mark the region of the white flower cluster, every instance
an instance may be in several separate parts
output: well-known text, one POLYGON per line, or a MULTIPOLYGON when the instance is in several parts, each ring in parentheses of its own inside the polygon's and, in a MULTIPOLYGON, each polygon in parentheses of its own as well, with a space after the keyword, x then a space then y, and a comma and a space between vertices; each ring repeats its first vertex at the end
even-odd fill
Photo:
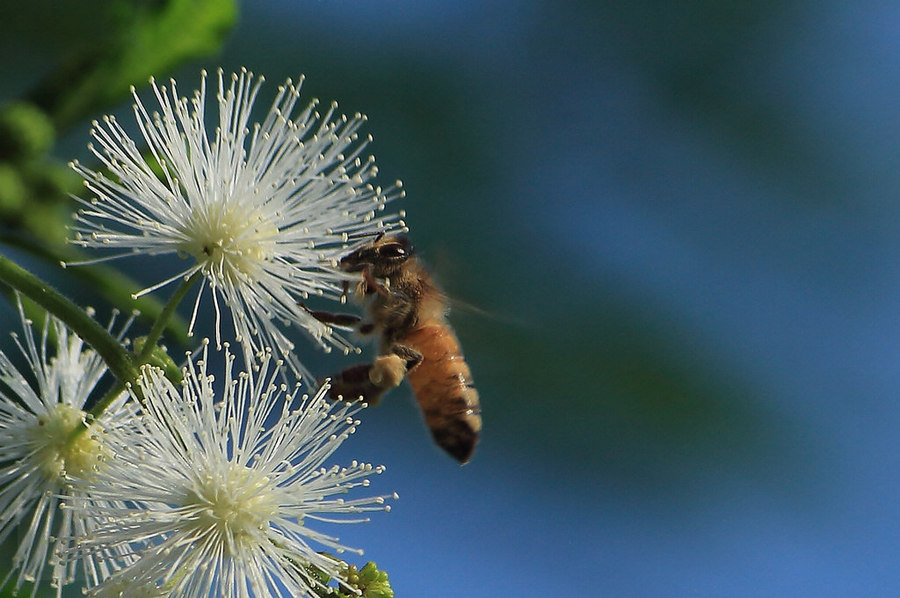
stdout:
POLYGON ((89 478, 72 478, 72 486, 81 498, 66 505, 80 519, 92 517, 101 521, 76 540, 72 551, 75 556, 100 562, 113 570, 124 554, 129 564, 107 577, 90 595, 114 596, 130 594, 132 587, 172 596, 307 596, 316 584, 312 568, 337 575, 340 563, 315 551, 309 541, 339 553, 348 549, 335 539, 306 526, 309 521, 358 522, 360 512, 389 509, 384 496, 349 499, 342 498, 355 487, 368 485, 368 475, 381 473, 384 468, 355 462, 346 467, 323 468, 322 464, 360 424, 353 416, 363 405, 328 401, 324 388, 311 397, 278 382, 280 364, 267 352, 253 369, 234 372, 234 357, 226 350, 225 377, 221 389, 215 388, 213 375, 207 371, 207 350, 205 344, 198 358, 190 357, 180 389, 171 383, 160 370, 146 365, 139 386, 146 406, 132 428, 110 428, 107 441, 111 453, 89 478))
MULTIPOLYGON (((58 587, 75 579, 75 561, 58 559, 68 545, 71 537, 84 535, 99 522, 93 514, 74 517, 71 511, 60 508, 63 501, 82 496, 65 481, 69 475, 91 477, 98 459, 107 451, 106 432, 112 428, 127 431, 135 417, 136 409, 125 393, 119 393, 100 420, 88 422, 82 410, 107 370, 99 356, 59 322, 48 318, 43 324, 40 343, 36 341, 31 322, 25 317, 20 304, 19 309, 24 331, 24 336, 13 335, 27 366, 24 375, 4 352, 0 355, 0 464, 0 542, 17 530, 20 535, 19 547, 3 580, 4 585, 14 579, 16 591, 26 582, 38 582, 49 565, 51 582, 58 587), (55 357, 48 357, 47 340, 52 333, 56 339, 55 357), (73 434, 78 427, 88 427, 74 439, 73 434)), ((94 564, 85 560, 85 572, 95 569, 94 564)), ((123 338, 127 323, 118 338, 123 338)))
MULTIPOLYGON (((326 462, 357 426, 355 416, 364 404, 327 401, 327 387, 305 393, 284 381, 305 374, 284 325, 296 323, 326 347, 350 345, 309 313, 301 302, 311 295, 339 297, 347 276, 335 267, 353 237, 378 234, 402 225, 398 215, 385 213, 385 203, 403 194, 397 184, 385 190, 373 184, 374 160, 361 157, 366 141, 357 138, 364 116, 337 117, 334 104, 320 115, 315 102, 298 112, 299 84, 283 84, 262 123, 249 124, 262 79, 244 71, 227 78, 220 70, 215 101, 219 113, 212 132, 207 132, 207 77, 190 100, 178 96, 175 86, 152 85, 160 110, 150 112, 135 94, 135 115, 143 142, 139 145, 112 116, 94 125, 92 153, 103 163, 102 172, 74 163, 93 196, 75 216, 75 243, 84 247, 116 249, 113 256, 174 254, 190 262, 138 295, 181 281, 203 280, 193 306, 192 328, 205 295, 210 295, 216 320, 216 353, 205 343, 187 357, 180 385, 169 380, 161 369, 145 364, 136 384, 117 387, 97 353, 56 319, 48 318, 37 336, 20 305, 24 335, 16 337, 25 368, 0 351, 0 542, 18 532, 20 545, 1 584, 17 591, 33 583, 32 596, 48 581, 61 596, 63 585, 78 582, 90 596, 170 596, 178 598, 300 596, 326 592, 323 579, 337 578, 347 565, 334 556, 350 549, 317 528, 320 523, 365 521, 363 512, 389 509, 384 500, 395 496, 347 497, 384 469, 354 461, 342 468, 326 462), (224 376, 215 376, 207 361, 224 357, 224 376), (89 408, 99 401, 110 406, 94 416, 89 408)), ((117 336, 123 345, 130 320, 117 336)))
MULTIPOLYGON (((72 167, 85 178, 85 185, 94 195, 76 215, 74 243, 87 247, 119 250, 106 260, 133 254, 176 254, 191 260, 174 275, 137 293, 142 295, 199 272, 212 295, 216 319, 217 344, 221 344, 223 304, 230 312, 235 339, 252 355, 264 348, 274 348, 300 375, 305 373, 293 352, 294 346, 282 329, 285 322, 298 324, 327 348, 335 345, 347 351, 351 346, 301 306, 310 295, 340 297, 346 276, 335 267, 352 237, 377 235, 400 225, 397 214, 383 212, 387 202, 402 195, 399 182, 386 190, 371 183, 377 172, 373 158, 360 156, 370 138, 359 141, 358 132, 365 116, 336 116, 334 103, 321 115, 315 100, 293 117, 301 90, 289 80, 281 87, 263 123, 249 124, 251 111, 263 80, 245 71, 226 80, 218 71, 218 120, 212 136, 208 135, 206 119, 207 92, 205 72, 199 89, 191 100, 178 96, 174 80, 168 89, 151 83, 162 112, 149 112, 135 93, 135 116, 149 153, 149 160, 113 116, 93 125, 91 150, 111 176, 74 162, 72 167)), ((203 292, 197 294, 193 312, 196 318, 203 292)))

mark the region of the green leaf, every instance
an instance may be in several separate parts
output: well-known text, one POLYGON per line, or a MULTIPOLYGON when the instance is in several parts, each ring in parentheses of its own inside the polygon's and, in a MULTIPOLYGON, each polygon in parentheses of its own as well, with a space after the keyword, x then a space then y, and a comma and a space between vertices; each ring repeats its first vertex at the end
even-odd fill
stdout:
POLYGON ((121 2, 109 4, 107 10, 116 11, 112 19, 115 24, 110 34, 100 39, 51 73, 31 94, 31 101, 48 113, 58 132, 118 102, 136 82, 148 81, 149 77, 162 75, 189 59, 205 56, 218 50, 237 17, 237 6, 235 0, 169 0, 164 2, 121 2))
POLYGON ((0 159, 22 161, 40 156, 47 152, 55 141, 55 132, 51 121, 45 112, 34 105, 26 102, 11 102, 3 107, 0 111, 0 159))

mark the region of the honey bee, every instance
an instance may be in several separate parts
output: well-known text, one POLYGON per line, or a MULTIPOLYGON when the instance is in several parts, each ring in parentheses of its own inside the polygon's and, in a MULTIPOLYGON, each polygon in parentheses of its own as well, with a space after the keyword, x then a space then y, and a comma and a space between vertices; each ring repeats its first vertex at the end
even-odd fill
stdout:
POLYGON ((482 424, 478 394, 473 384, 470 370, 463 357, 458 340, 446 319, 448 304, 446 297, 436 285, 404 235, 382 235, 346 255, 339 262, 340 270, 351 273, 362 273, 354 294, 367 304, 368 318, 310 310, 311 314, 322 322, 356 329, 363 335, 379 335, 378 355, 374 362, 353 366, 332 377, 331 397, 336 398, 361 398, 370 403, 377 403, 386 391, 400 384, 404 376, 408 379, 433 437, 438 445, 463 464, 470 460, 479 437, 482 424))

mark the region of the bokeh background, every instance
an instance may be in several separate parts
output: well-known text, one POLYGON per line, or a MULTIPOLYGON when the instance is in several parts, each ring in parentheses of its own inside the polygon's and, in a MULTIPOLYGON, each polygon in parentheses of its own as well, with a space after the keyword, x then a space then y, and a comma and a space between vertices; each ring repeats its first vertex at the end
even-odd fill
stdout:
MULTIPOLYGON (((461 468, 432 446, 406 385, 374 410, 340 455, 388 465, 373 487, 401 495, 390 514, 338 532, 387 572, 398 597, 900 596, 900 35, 900 4, 882 1, 556 1, 270 0, 241 3, 239 21, 220 53, 174 71, 185 94, 197 85, 199 68, 248 68, 267 77, 269 93, 285 77, 306 73, 305 96, 339 100, 343 112, 366 112, 383 183, 403 179, 411 238, 459 306, 452 315, 483 398, 485 433, 473 462, 461 468)), ((4 99, 26 91, 98 26, 84 3, 5 2, 0 80, 4 99)), ((87 123, 80 124, 53 150, 60 160, 86 159, 87 123)), ((324 374, 347 364, 301 343, 308 365, 324 374)))

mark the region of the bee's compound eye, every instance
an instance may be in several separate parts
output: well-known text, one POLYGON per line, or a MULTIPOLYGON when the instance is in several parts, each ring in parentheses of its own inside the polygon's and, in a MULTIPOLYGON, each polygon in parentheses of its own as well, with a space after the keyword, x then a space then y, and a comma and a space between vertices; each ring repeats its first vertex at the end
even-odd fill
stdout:
POLYGON ((394 243, 392 244, 386 245, 381 248, 380 253, 382 257, 390 259, 396 259, 408 257, 408 251, 404 246, 398 243, 394 243))

